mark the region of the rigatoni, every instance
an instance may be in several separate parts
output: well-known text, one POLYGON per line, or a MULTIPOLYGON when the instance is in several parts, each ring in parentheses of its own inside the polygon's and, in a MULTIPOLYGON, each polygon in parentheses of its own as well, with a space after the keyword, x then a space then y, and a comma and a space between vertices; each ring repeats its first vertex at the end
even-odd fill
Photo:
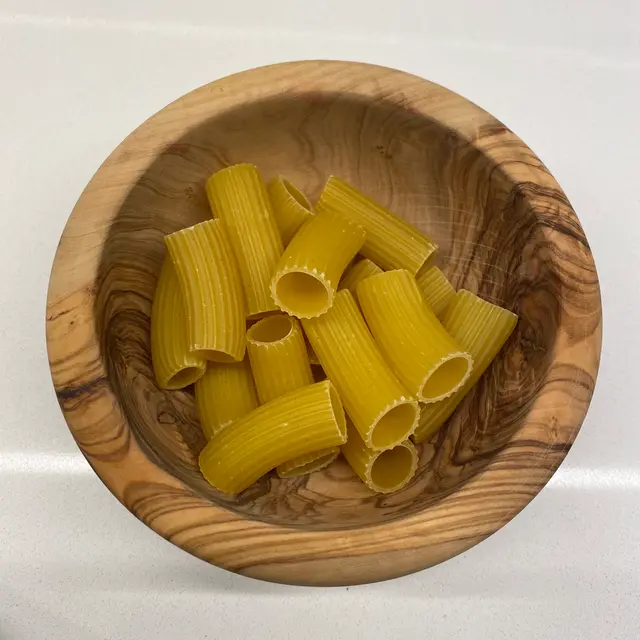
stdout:
POLYGON ((416 281, 423 296, 428 305, 436 316, 441 319, 444 313, 455 296, 456 292, 454 288, 446 277, 438 267, 434 266, 420 273, 416 277, 416 281))
POLYGON ((374 451, 367 447, 355 428, 348 421, 348 441, 340 448, 348 463, 365 484, 374 491, 381 493, 388 493, 399 490, 407 484, 415 474, 418 459, 417 452, 413 444, 408 439, 400 443, 391 449, 383 451, 374 451))
POLYGON ((163 264, 154 297, 151 318, 151 347, 154 372, 158 386, 164 389, 181 389, 193 383, 205 373, 206 361, 202 355, 189 350, 188 330, 183 298, 178 279, 170 259, 166 258, 163 264))
POLYGON ((417 402, 410 395, 391 370, 383 358, 367 327, 351 292, 345 289, 336 294, 332 308, 321 317, 302 320, 303 327, 311 345, 328 377, 335 385, 349 415, 366 444, 373 449, 380 450, 391 448, 408 437, 417 426, 418 410, 417 402))
POLYGON ((342 279, 340 282, 339 289, 349 289, 352 294, 356 295, 356 288, 359 283, 371 276, 379 274, 383 272, 374 262, 364 257, 346 270, 342 279))
POLYGON ((474 367, 471 375, 463 386, 452 396, 440 402, 423 406, 421 412, 420 423, 413 437, 416 442, 421 442, 432 436, 450 416, 462 399, 483 374, 513 331, 517 323, 517 316, 508 310, 492 304, 465 290, 461 290, 456 295, 445 315, 443 322, 446 329, 474 358, 474 367))
POLYGON ((237 493, 245 489, 268 471, 291 459, 324 449, 342 445, 346 440, 346 420, 339 397, 329 380, 301 388, 263 405, 214 436, 201 452, 199 459, 200 469, 209 483, 224 493, 237 493))
POLYGON ((277 308, 271 296, 269 286, 276 265, 283 251, 283 247, 273 211, 266 187, 256 167, 249 164, 239 164, 219 171, 211 176, 206 184, 206 190, 214 216, 224 221, 237 262, 244 291, 249 316, 261 314, 277 308))
POLYGON ((264 319, 253 325, 247 333, 247 347, 260 403, 263 404, 293 390, 314 382, 304 337, 298 321, 294 318, 282 314, 278 314, 264 319))
POLYGON ((207 439, 212 438, 215 434, 246 415, 259 406, 251 370, 247 357, 242 362, 234 363, 209 363, 205 375, 196 382, 195 389, 195 397, 202 430, 207 439))
POLYGON ((285 248, 299 229, 312 216, 311 205, 302 192, 285 179, 280 176, 271 181, 268 187, 268 192, 272 204, 276 222, 285 248))
POLYGON ((188 323, 189 349, 200 353, 206 359, 219 362, 241 361, 245 353, 245 309, 242 289, 235 260, 222 221, 210 220, 166 236, 165 241, 182 290, 188 323))
POLYGON ((405 269, 415 276, 419 269, 432 260, 438 246, 417 229, 340 179, 331 176, 327 182, 315 207, 318 213, 330 211, 349 218, 364 227, 367 237, 361 253, 373 261, 384 270, 405 269))
POLYGON ((473 359, 447 332, 425 302, 413 277, 405 270, 394 270, 371 277, 361 282, 357 288, 358 300, 368 325, 385 358, 409 392, 423 402, 436 402, 451 395, 462 386, 471 373, 473 359))
POLYGON ((323 212, 316 215, 306 223, 302 227, 290 242, 277 265, 271 286, 273 298, 280 308, 290 314, 302 318, 316 317, 326 312, 331 306, 342 274, 365 241, 365 231, 361 226, 352 222, 347 218, 331 212, 323 212))
POLYGON ((332 447, 301 456, 277 466, 277 473, 280 478, 290 478, 312 473, 326 467, 336 459, 340 452, 340 447, 332 447))

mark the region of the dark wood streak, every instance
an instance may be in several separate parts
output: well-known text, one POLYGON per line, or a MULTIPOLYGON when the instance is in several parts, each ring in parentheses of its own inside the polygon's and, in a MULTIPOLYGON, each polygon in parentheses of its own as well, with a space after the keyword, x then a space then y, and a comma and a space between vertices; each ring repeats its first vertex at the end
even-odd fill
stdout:
POLYGON ((566 455, 584 418, 594 388, 600 352, 601 316, 599 285, 589 246, 571 205, 545 166, 518 137, 484 111, 441 87, 390 69, 337 62, 312 62, 281 65, 228 78, 191 93, 150 119, 112 154, 83 193, 61 241, 52 274, 46 318, 50 364, 59 402, 76 440, 97 473, 130 511, 167 539, 210 562, 254 577, 305 584, 350 584, 402 575, 444 560, 485 538, 519 512, 539 491, 566 455), (271 473, 237 496, 223 495, 204 482, 196 459, 204 443, 191 390, 164 392, 155 386, 150 358, 149 319, 156 281, 165 253, 163 235, 210 217, 203 183, 212 172, 236 162, 255 162, 267 179, 282 173, 315 200, 330 173, 343 177, 433 237, 441 246, 438 262, 456 287, 466 287, 520 315, 518 327, 494 363, 440 431, 420 447, 419 473, 400 493, 374 496, 354 475, 343 459, 309 477, 283 480, 271 473))

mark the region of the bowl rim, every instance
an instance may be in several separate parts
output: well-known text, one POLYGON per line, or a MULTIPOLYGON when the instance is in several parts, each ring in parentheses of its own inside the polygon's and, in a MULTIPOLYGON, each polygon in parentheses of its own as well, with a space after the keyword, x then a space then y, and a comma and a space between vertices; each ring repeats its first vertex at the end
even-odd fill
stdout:
MULTIPOLYGON (((47 298, 46 337, 52 379, 61 409, 78 446, 104 484, 127 508, 161 536, 206 561, 240 574, 276 582, 307 585, 342 585, 372 582, 405 575, 429 567, 463 552, 501 528, 534 498, 552 476, 574 441, 589 406, 599 365, 602 319, 599 286, 593 258, 576 215, 557 182, 531 150, 498 120, 470 101, 443 87, 405 72, 364 63, 316 60, 282 63, 248 70, 214 81, 183 96, 145 121, 110 154, 83 191, 64 229, 52 267, 47 298), (136 442, 108 382, 94 320, 95 285, 105 238, 127 195, 156 157, 198 124, 248 101, 302 93, 346 92, 366 100, 383 99, 427 117, 452 130, 495 163, 515 186, 532 195, 530 207, 547 207, 553 199, 555 222, 541 225, 549 245, 574 256, 567 279, 588 271, 591 279, 588 314, 595 329, 587 334, 583 320, 562 309, 550 375, 538 394, 526 420, 507 445, 485 467, 461 487, 426 510, 394 521, 342 530, 300 530, 257 521, 215 505, 148 460, 136 442), (516 466, 510 463, 517 455, 524 461, 516 466), (568 380, 566 371, 582 372, 568 380)), ((561 281, 559 299, 570 282, 561 281)))

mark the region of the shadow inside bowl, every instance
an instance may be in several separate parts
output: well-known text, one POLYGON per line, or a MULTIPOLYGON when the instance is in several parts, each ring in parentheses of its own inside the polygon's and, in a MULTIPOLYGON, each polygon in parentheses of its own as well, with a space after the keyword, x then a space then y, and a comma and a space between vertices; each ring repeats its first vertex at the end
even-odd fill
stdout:
POLYGON ((529 414, 534 398, 548 378, 559 315, 558 277, 544 252, 549 250, 525 190, 509 180, 499 166, 449 129, 417 112, 390 102, 364 100, 348 95, 307 93, 256 102, 214 117, 162 151, 131 190, 111 228, 103 250, 95 309, 96 325, 109 382, 125 414, 134 437, 150 460, 183 482, 195 494, 244 516, 279 525, 309 529, 337 529, 378 524, 420 512, 463 485, 505 447, 529 414), (282 173, 314 202, 329 174, 344 178, 427 233, 440 245, 439 263, 456 288, 466 288, 519 314, 519 325, 501 354, 444 428, 422 448, 419 472, 409 487, 388 496, 372 495, 341 459, 325 470, 303 478, 282 480, 270 474, 238 496, 225 496, 208 485, 198 471, 197 456, 204 444, 191 391, 161 391, 155 386, 150 357, 150 312, 157 278, 165 252, 163 236, 210 217, 203 183, 214 171, 239 162, 256 163, 267 180, 282 173))

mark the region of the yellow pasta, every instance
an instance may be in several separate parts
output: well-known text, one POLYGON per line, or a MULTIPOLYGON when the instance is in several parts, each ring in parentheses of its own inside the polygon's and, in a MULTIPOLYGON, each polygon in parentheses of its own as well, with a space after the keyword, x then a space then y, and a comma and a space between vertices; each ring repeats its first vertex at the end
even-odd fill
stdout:
POLYGON ((360 260, 346 270, 345 274, 340 282, 339 289, 349 289, 352 294, 356 295, 356 288, 359 283, 371 276, 379 274, 384 272, 375 263, 365 257, 364 259, 360 260))
POLYGON ((276 222, 285 248, 299 229, 312 216, 311 205, 303 193, 282 177, 278 177, 269 184, 268 191, 272 204, 276 222))
POLYGON ((365 231, 361 226, 342 216, 329 212, 323 212, 316 215, 302 227, 289 244, 278 264, 272 282, 272 294, 275 301, 282 310, 300 318, 308 318, 320 316, 331 307, 341 277, 345 269, 361 247, 365 240, 365 231))
POLYGON ((331 175, 315 207, 318 213, 329 211, 345 216, 364 227, 367 237, 361 253, 385 270, 405 269, 415 276, 419 269, 432 260, 437 250, 437 245, 417 229, 340 179, 331 175))
POLYGON ((279 477, 284 478, 296 477, 314 472, 322 469, 326 467, 336 459, 340 452, 340 447, 331 447, 322 450, 301 456, 278 466, 277 471, 279 477))
POLYGON ((240 361, 244 357, 246 345, 245 312, 242 289, 236 265, 226 233, 220 221, 209 220, 165 237, 165 242, 178 277, 183 295, 188 323, 189 349, 200 353, 209 360, 220 362, 240 361))
POLYGON ((348 463, 365 484, 375 492, 388 493, 401 489, 412 479, 416 471, 418 459, 417 452, 413 444, 407 439, 391 449, 383 451, 374 451, 367 447, 355 428, 348 421, 348 440, 341 448, 343 454, 348 463))
POLYGON ((440 402, 422 406, 420 423, 414 435, 415 442, 421 442, 431 437, 450 416, 463 398, 486 370, 513 331, 517 323, 517 316, 509 311, 486 301, 466 290, 461 290, 456 295, 445 315, 443 322, 446 329, 474 358, 474 367, 471 375, 463 386, 452 396, 440 402))
POLYGON ((409 392, 425 403, 441 400, 451 395, 462 386, 470 374, 473 364, 472 358, 447 332, 423 299, 415 280, 407 270, 393 270, 369 278, 361 282, 357 288, 358 300, 368 325, 381 351, 409 392))
POLYGON ((326 381, 300 388, 261 406, 215 435, 201 452, 199 459, 200 468, 206 480, 220 491, 227 493, 238 493, 245 489, 270 470, 294 458, 328 448, 342 445, 346 440, 346 420, 339 396, 330 382, 326 381))
POLYGON ((249 316, 254 316, 277 308, 271 296, 269 286, 277 263, 283 251, 282 243, 266 187, 256 167, 249 164, 239 164, 220 171, 212 175, 206 183, 206 190, 214 216, 224 222, 237 262, 244 291, 249 316))
POLYGON ((456 293, 454 288, 439 268, 434 266, 420 273, 416 277, 416 281, 423 296, 428 305, 436 316, 441 319, 444 313, 455 296, 456 293))
POLYGON ((252 374, 248 359, 245 358, 242 362, 234 363, 209 363, 205 375, 199 379, 195 386, 195 398, 202 429, 208 440, 217 433, 255 409, 258 405, 257 397, 252 374))
POLYGON ((317 318, 302 320, 304 330, 328 377, 335 385, 344 403, 346 410, 367 446, 379 451, 390 448, 403 441, 413 432, 417 424, 418 412, 417 403, 398 380, 383 358, 367 327, 351 292, 345 289, 336 294, 333 306, 327 313, 317 318))
POLYGON ((189 347, 187 322, 182 295, 178 279, 170 259, 166 258, 163 264, 154 297, 151 318, 151 345, 153 369, 158 386, 164 389, 181 389, 195 382, 205 373, 206 361, 201 354, 190 352, 189 347))
POLYGON ((265 318, 251 327, 247 333, 247 347, 260 403, 263 404, 293 390, 314 382, 303 334, 298 321, 290 316, 280 314, 265 318))

